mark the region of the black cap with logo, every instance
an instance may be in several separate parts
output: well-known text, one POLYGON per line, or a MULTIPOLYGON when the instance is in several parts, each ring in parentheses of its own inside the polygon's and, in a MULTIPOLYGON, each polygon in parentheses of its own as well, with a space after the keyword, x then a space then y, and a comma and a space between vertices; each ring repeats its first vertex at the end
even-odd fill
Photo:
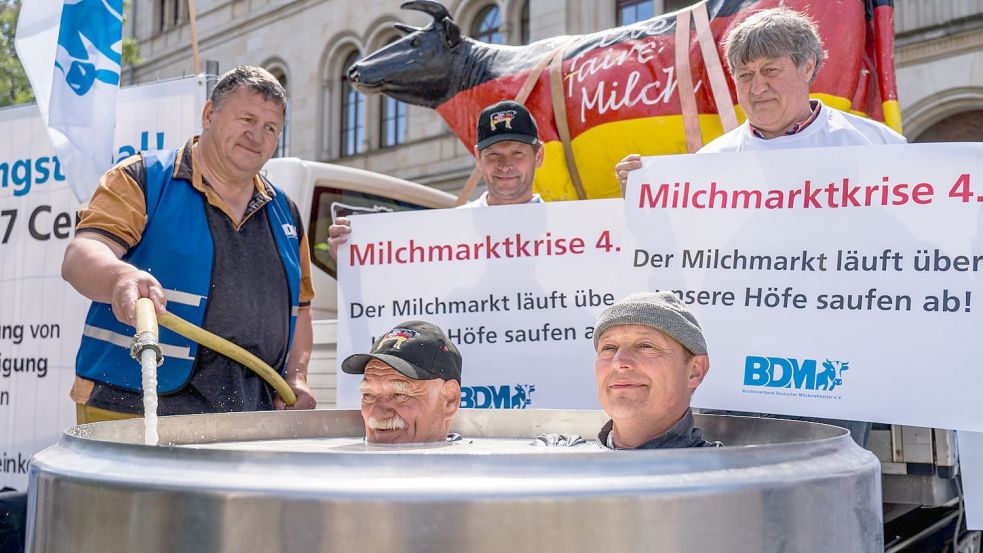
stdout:
POLYGON ((402 374, 414 380, 428 380, 437 379, 461 381, 462 358, 458 350, 438 326, 422 321, 407 321, 396 326, 375 342, 370 354, 354 354, 345 359, 342 364, 342 370, 349 374, 364 374, 366 364, 373 358, 390 366, 402 374))
POLYGON ((484 108, 479 117, 477 127, 477 147, 479 151, 493 144, 503 141, 517 141, 532 145, 539 143, 537 123, 530 113, 523 105, 513 101, 504 100, 484 108))

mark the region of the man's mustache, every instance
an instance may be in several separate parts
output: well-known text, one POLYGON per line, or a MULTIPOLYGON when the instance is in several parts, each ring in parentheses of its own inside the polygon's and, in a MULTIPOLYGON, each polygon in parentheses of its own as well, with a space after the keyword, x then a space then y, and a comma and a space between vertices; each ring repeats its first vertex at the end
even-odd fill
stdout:
POLYGON ((371 417, 368 418, 367 423, 368 427, 373 430, 380 430, 384 431, 389 430, 404 430, 407 426, 406 422, 398 415, 394 415, 383 419, 378 419, 371 417))

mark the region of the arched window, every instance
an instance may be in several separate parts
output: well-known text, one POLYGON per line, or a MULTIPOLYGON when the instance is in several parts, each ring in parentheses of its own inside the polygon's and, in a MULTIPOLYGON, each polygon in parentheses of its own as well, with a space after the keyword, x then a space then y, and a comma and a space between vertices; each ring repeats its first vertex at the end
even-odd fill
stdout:
MULTIPOLYGON (((289 153, 290 102, 288 93, 283 125, 274 157, 287 157, 289 153)), ((268 70, 279 82, 286 92, 288 88, 288 81, 286 73, 284 69, 280 67, 273 67, 268 70)))
POLYGON ((983 110, 978 110, 965 111, 945 117, 921 133, 911 142, 968 142, 983 141, 983 110))
POLYGON ((380 132, 380 147, 391 147, 405 142, 407 123, 407 105, 404 103, 384 95, 380 99, 380 124, 379 128, 380 132))
POLYGON ((505 44, 505 38, 501 30, 502 21, 500 9, 493 4, 482 9, 478 14, 472 26, 471 36, 477 40, 493 44, 505 44))
POLYGON ((357 52, 353 52, 346 60, 342 68, 341 105, 341 115, 340 156, 347 156, 353 155, 363 151, 364 145, 365 100, 363 96, 355 90, 347 75, 349 68, 361 57, 357 52))
POLYGON ((531 36, 530 29, 530 4, 529 0, 526 0, 522 6, 520 14, 520 36, 521 44, 529 44, 531 36))

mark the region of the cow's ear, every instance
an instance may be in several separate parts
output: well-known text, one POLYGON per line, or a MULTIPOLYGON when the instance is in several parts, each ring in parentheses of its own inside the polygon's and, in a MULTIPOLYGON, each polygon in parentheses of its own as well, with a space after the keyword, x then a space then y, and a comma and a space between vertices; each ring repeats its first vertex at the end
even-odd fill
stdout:
POLYGON ((455 47, 461 40, 461 33, 460 29, 454 21, 448 17, 443 19, 442 23, 443 23, 447 44, 451 48, 455 47))

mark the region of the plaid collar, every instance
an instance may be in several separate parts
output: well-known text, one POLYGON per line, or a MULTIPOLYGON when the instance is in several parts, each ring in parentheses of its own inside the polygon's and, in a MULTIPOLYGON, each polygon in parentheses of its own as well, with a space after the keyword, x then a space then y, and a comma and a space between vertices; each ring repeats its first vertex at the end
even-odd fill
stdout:
MULTIPOLYGON (((811 99, 810 104, 811 112, 808 118, 794 124, 785 131, 784 135, 794 135, 802 131, 818 118, 822 105, 817 99, 811 99)), ((749 123, 749 126, 751 131, 755 137, 767 140, 768 138, 759 130, 749 123)))

